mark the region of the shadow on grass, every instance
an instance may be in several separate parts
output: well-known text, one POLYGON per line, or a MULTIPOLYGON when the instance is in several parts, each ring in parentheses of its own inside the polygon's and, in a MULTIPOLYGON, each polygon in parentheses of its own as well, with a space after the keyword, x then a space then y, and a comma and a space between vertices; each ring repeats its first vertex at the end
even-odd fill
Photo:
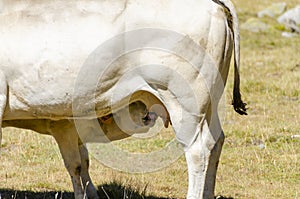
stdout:
MULTIPOLYGON (((101 185, 98 186, 98 193, 101 199, 120 199, 124 198, 129 199, 172 199, 170 198, 166 198, 154 196, 147 196, 147 195, 146 191, 147 187, 146 185, 143 190, 137 190, 130 187, 127 187, 115 182, 110 183, 101 185)), ((73 192, 61 192, 49 191, 41 192, 27 191, 23 191, 8 189, 1 189, 0 187, 0 199, 74 199, 74 197, 73 192)), ((234 199, 231 197, 226 197, 218 196, 220 197, 216 197, 216 199, 234 199)))
MULTIPOLYGON (((130 187, 124 186, 118 183, 114 182, 110 183, 101 185, 98 186, 98 193, 101 199, 120 199, 124 198, 129 199, 168 199, 166 198, 159 197, 153 196, 146 196, 146 187, 142 190, 137 190, 130 187)), ((9 189, 1 189, 0 187, 0 199, 74 199, 74 195, 73 192, 63 192, 47 191, 43 192, 43 191, 38 192, 30 191, 24 191, 9 189)))
POLYGON ((147 192, 146 194, 147 189, 147 185, 142 189, 137 189, 130 187, 122 185, 119 183, 115 182, 111 182, 111 183, 98 186, 98 192, 101 199, 124 199, 122 198, 131 199, 167 199, 167 198, 152 196, 147 196, 147 192))
POLYGON ((74 197, 73 192, 57 192, 51 191, 47 192, 39 192, 27 191, 23 191, 8 189, 0 189, 0 198, 3 199, 62 199, 74 199, 74 197))

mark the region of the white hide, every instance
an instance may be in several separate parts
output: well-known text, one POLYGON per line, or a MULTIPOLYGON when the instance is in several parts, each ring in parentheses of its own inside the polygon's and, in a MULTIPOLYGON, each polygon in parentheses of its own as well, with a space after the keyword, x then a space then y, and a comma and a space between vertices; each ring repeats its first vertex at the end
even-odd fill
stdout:
POLYGON ((88 197, 97 199, 97 193, 88 173, 88 154, 82 142, 96 141, 103 142, 124 138, 133 134, 147 132, 154 123, 156 115, 163 120, 165 127, 171 124, 178 140, 184 146, 189 170, 189 183, 188 198, 213 198, 216 170, 224 136, 217 113, 217 107, 226 82, 233 48, 235 59, 234 109, 244 115, 245 105, 240 99, 239 86, 239 36, 237 18, 233 5, 229 0, 162 0, 158 1, 142 0, 72 0, 68 1, 2 0, 0 5, 0 113, 2 125, 31 129, 39 132, 53 135, 57 141, 73 184, 76 199, 83 198, 84 183, 90 182, 87 188, 88 197), (145 115, 155 118, 145 122, 145 115), (102 130, 100 134, 95 133, 101 125, 102 130))
MULTIPOLYGON (((182 1, 71 1, 67 3, 60 1, 38 3, 29 1, 4 1, 4 10, 0 20, 0 64, 0 68, 5 74, 9 89, 9 102, 4 114, 4 120, 27 119, 44 119, 59 120, 73 117, 72 103, 79 98, 80 103, 75 115, 79 117, 98 117, 111 113, 110 106, 115 106, 117 110, 125 106, 128 101, 120 102, 140 90, 148 90, 160 99, 164 98, 162 94, 150 87, 144 77, 149 73, 142 70, 131 79, 137 79, 127 86, 127 91, 115 99, 116 92, 120 93, 119 88, 113 89, 124 74, 136 67, 149 64, 167 65, 172 73, 176 72, 189 87, 190 96, 185 95, 186 87, 177 87, 183 82, 177 83, 178 79, 173 74, 171 78, 165 73, 163 68, 151 71, 166 75, 157 78, 157 83, 170 87, 177 86, 175 95, 184 96, 180 103, 190 112, 195 110, 195 114, 199 114, 200 108, 196 99, 201 95, 206 95, 218 77, 219 60, 212 64, 208 62, 215 57, 220 60, 219 54, 223 51, 226 37, 217 35, 226 35, 226 16, 219 6, 209 1, 198 1, 194 0, 182 1), (88 83, 89 77, 80 81, 81 88, 74 91, 75 83, 80 78, 80 72, 90 55, 106 41, 121 33, 142 28, 165 29, 175 31, 179 34, 186 35, 203 49, 202 54, 208 53, 210 57, 205 56, 196 61, 197 65, 191 66, 188 60, 184 60, 180 57, 189 47, 189 43, 180 43, 179 37, 177 43, 172 41, 169 47, 179 55, 174 55, 161 51, 147 53, 147 50, 141 50, 137 56, 125 57, 125 61, 117 60, 113 63, 114 73, 105 75, 105 79, 101 83, 101 88, 95 88, 97 81, 88 83), (91 114, 90 109, 96 104, 96 115, 91 114), (212 42, 207 42, 210 37, 212 42), (195 76, 201 70, 201 74, 195 76), (211 19, 212 15, 216 19, 211 19)), ((191 132, 179 140, 189 146, 194 138, 195 133, 191 132)), ((90 68, 102 67, 101 69, 106 70, 108 66, 100 66, 95 64, 108 56, 98 53, 95 62, 90 68)), ((152 41, 150 36, 149 47, 151 42, 168 43, 168 40, 152 41)), ((195 54, 188 55, 191 60, 199 55, 195 54)), ((123 48, 127 48, 127 41, 125 37, 123 48)), ((121 47, 117 47, 106 51, 115 51, 121 47)), ((205 96, 201 103, 207 103, 205 96)), ((88 75, 93 75, 94 71, 91 71, 88 75)), ((131 99, 135 101, 139 99, 131 99)))

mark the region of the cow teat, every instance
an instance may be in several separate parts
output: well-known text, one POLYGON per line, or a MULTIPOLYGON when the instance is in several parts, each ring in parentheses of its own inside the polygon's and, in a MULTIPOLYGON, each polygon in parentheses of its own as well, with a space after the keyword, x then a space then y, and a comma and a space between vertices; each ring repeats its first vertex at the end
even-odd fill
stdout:
POLYGON ((154 112, 148 112, 145 117, 142 118, 143 121, 146 126, 152 126, 150 127, 154 126, 155 122, 158 117, 158 115, 154 112))

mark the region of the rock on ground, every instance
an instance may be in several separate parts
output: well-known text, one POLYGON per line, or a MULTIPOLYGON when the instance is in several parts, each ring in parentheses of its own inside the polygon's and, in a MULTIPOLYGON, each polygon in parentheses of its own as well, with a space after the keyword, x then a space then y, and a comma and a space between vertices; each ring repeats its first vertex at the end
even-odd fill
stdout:
POLYGON ((294 8, 289 10, 279 17, 278 17, 277 21, 282 24, 283 24, 288 28, 292 30, 292 32, 296 32, 300 33, 300 27, 299 29, 300 19, 300 5, 299 5, 294 8))
POLYGON ((242 29, 247 30, 253 32, 264 32, 266 31, 271 27, 265 23, 261 21, 257 18, 252 18, 248 19, 245 23, 244 22, 241 26, 242 29))
POLYGON ((280 15, 286 10, 286 6, 287 6, 285 2, 281 2, 283 3, 275 3, 270 6, 267 8, 261 11, 257 14, 259 18, 266 17, 264 16, 268 16, 272 18, 273 18, 280 15))

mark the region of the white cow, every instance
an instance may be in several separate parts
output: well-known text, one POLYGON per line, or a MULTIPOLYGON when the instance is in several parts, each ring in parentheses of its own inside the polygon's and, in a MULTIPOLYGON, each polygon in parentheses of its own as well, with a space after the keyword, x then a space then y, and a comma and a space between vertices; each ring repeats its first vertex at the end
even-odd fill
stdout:
POLYGON ((34 130, 39 133, 50 134, 56 139, 67 169, 71 177, 76 199, 83 199, 85 187, 89 198, 99 198, 88 172, 88 151, 83 143, 90 142, 104 142, 123 138, 135 133, 147 132, 154 124, 157 118, 161 118, 166 127, 171 124, 178 140, 184 146, 189 172, 189 184, 187 198, 213 198, 217 166, 224 138, 217 111, 218 102, 222 94, 227 77, 232 52, 234 48, 234 81, 233 104, 235 110, 241 114, 246 114, 245 104, 242 102, 239 89, 239 34, 237 16, 232 3, 228 0, 162 0, 158 1, 140 0, 102 0, 40 1, 2 0, 0 7, 0 111, 2 127, 10 126, 34 130))

